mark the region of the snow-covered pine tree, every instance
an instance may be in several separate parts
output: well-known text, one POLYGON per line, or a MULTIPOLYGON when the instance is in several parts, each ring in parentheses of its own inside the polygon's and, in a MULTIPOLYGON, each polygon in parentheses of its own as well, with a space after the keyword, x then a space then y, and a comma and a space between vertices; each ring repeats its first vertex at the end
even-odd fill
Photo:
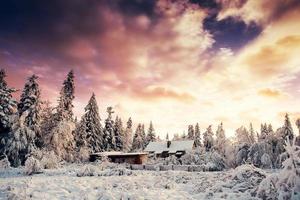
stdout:
POLYGON ((292 142, 294 138, 294 135, 290 120, 288 114, 287 115, 286 113, 285 118, 284 124, 282 132, 282 137, 285 141, 290 140, 288 141, 292 142))
POLYGON ((75 135, 76 145, 79 149, 85 147, 87 147, 90 151, 91 152, 99 152, 103 151, 104 147, 103 136, 103 129, 101 125, 100 120, 99 110, 96 99, 95 94, 93 93, 86 107, 85 108, 85 112, 76 128, 75 135))
POLYGON ((127 122, 127 124, 124 135, 123 144, 123 151, 125 152, 129 152, 132 146, 132 121, 130 117, 127 122))
POLYGON ((141 129, 141 135, 143 142, 143 150, 145 147, 146 141, 146 137, 145 126, 146 125, 142 124, 141 129))
POLYGON ((104 137, 104 147, 106 151, 111 151, 116 150, 116 144, 114 132, 114 121, 112 119, 112 115, 114 112, 112 107, 108 107, 107 110, 108 116, 106 120, 105 120, 104 137))
POLYGON ((20 100, 18 104, 18 116, 15 120, 14 124, 13 129, 9 134, 5 149, 6 149, 6 153, 13 167, 24 163, 27 157, 36 147, 36 140, 37 136, 40 132, 40 91, 38 83, 35 81, 39 78, 34 75, 29 77, 22 92, 20 100))
POLYGON ((300 199, 300 147, 298 146, 287 138, 287 141, 285 147, 285 153, 283 153, 287 159, 282 163, 284 168, 277 173, 271 174, 261 181, 257 191, 257 195, 259 198, 266 199, 292 200, 296 200, 300 199))
POLYGON ((54 116, 53 120, 55 124, 51 132, 50 146, 59 157, 67 161, 73 161, 74 159, 73 155, 74 151, 75 145, 74 135, 75 125, 73 117, 73 104, 75 87, 74 82, 74 75, 72 69, 68 74, 66 79, 63 83, 63 86, 60 92, 60 96, 58 101, 58 105, 56 108, 56 112, 54 116))
POLYGON ((298 129, 298 136, 296 137, 295 144, 298 146, 300 146, 300 118, 298 119, 297 119, 295 123, 298 129))
POLYGON ((169 134, 167 132, 166 137, 166 141, 169 141, 169 134))
POLYGON ((223 123, 221 123, 218 127, 217 131, 216 132, 216 137, 215 146, 220 155, 224 156, 225 154, 225 145, 226 141, 225 132, 223 128, 223 123))
POLYGON ((39 145, 38 143, 38 147, 49 147, 51 136, 52 138, 51 132, 54 127, 55 127, 54 112, 53 114, 54 107, 52 107, 50 102, 48 101, 44 101, 46 102, 42 102, 41 107, 41 132, 42 142, 41 140, 39 145))
POLYGON ((194 129, 193 125, 189 125, 188 128, 188 136, 187 134, 188 140, 194 140, 195 136, 194 129))
POLYGON ((157 141, 156 140, 156 136, 155 131, 151 120, 149 127, 146 138, 146 142, 145 147, 151 142, 157 141))
POLYGON ((201 145, 201 135, 199 125, 200 124, 196 123, 195 128, 195 145, 196 147, 200 147, 201 145))
POLYGON ((203 144, 206 150, 206 151, 210 151, 213 146, 214 142, 213 137, 212 125, 209 125, 209 126, 205 132, 203 134, 203 144))
POLYGON ((255 134, 252 123, 250 123, 249 130, 249 137, 251 144, 254 144, 255 142, 255 134))
POLYGON ((124 150, 123 149, 124 142, 123 144, 124 137, 124 133, 123 124, 121 118, 120 119, 117 115, 114 126, 114 138, 115 136, 116 149, 114 150, 120 151, 124 150))
POLYGON ((236 138, 238 143, 241 144, 245 143, 249 145, 251 144, 251 140, 248 130, 247 131, 246 127, 242 126, 236 130, 236 138))
POLYGON ((138 125, 135 132, 133 139, 132 147, 132 151, 139 151, 143 149, 144 147, 144 142, 142 136, 142 126, 143 125, 139 124, 138 125))
POLYGON ((0 154, 4 153, 4 149, 8 135, 8 134, 11 130, 12 123, 11 123, 13 115, 17 112, 17 101, 13 98, 12 93, 16 92, 16 89, 8 87, 7 83, 5 79, 6 78, 6 74, 4 69, 0 69, 0 154))
POLYGON ((60 97, 58 101, 58 105, 56 109, 57 111, 56 116, 57 114, 57 120, 60 121, 73 121, 73 101, 75 97, 74 94, 75 89, 74 80, 74 74, 72 69, 68 74, 65 81, 63 82, 63 86, 60 92, 60 97))
POLYGON ((267 138, 269 131, 268 133, 268 128, 266 122, 265 124, 261 124, 261 132, 259 136, 258 141, 263 141, 267 138))

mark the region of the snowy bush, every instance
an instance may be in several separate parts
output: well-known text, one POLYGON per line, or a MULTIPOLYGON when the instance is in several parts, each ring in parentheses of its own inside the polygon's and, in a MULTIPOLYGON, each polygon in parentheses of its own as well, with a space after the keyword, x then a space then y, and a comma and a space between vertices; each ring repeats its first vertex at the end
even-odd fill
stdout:
POLYGON ((262 166, 260 167, 265 168, 269 169, 272 168, 272 164, 271 157, 268 155, 270 154, 264 153, 261 158, 261 162, 262 166))
POLYGON ((76 152, 75 160, 78 162, 88 162, 90 158, 90 149, 86 147, 82 147, 78 152, 76 152))
POLYGON ((74 151, 75 143, 73 135, 73 132, 75 128, 75 124, 72 122, 66 121, 62 121, 58 123, 58 125, 52 130, 53 134, 53 135, 51 139, 51 144, 54 151, 58 157, 64 160, 69 162, 73 162, 74 160, 74 151))
POLYGON ((41 164, 44 169, 53 169, 58 167, 59 165, 59 160, 58 158, 53 151, 49 151, 51 152, 45 152, 44 151, 43 156, 41 160, 41 164))
POLYGON ((293 200, 300 199, 300 147, 295 145, 296 144, 291 145, 289 141, 288 141, 285 148, 287 153, 288 157, 283 163, 283 168, 278 174, 269 176, 261 183, 259 187, 257 196, 266 199, 273 199, 286 200, 291 199, 293 200), (276 195, 273 194, 276 190, 276 195))
POLYGON ((225 169, 226 166, 224 158, 217 153, 216 151, 210 152, 211 151, 207 152, 202 150, 195 150, 197 151, 188 152, 180 158, 181 161, 183 165, 201 165, 205 171, 220 171, 224 169, 225 169))
POLYGON ((31 156, 26 160, 25 164, 25 168, 24 173, 27 175, 32 175, 38 173, 40 173, 42 169, 40 164, 39 160, 38 160, 35 158, 31 156))
POLYGON ((10 168, 10 163, 6 155, 5 155, 3 159, 0 160, 0 169, 6 169, 10 168))
POLYGON ((96 167, 92 165, 87 164, 89 165, 85 165, 77 172, 77 176, 79 177, 88 176, 95 176, 96 172, 96 167))
POLYGON ((234 169, 230 176, 231 176, 231 180, 224 185, 224 187, 230 188, 237 192, 245 192, 245 191, 250 189, 251 193, 255 193, 256 190, 258 185, 266 176, 264 172, 260 169, 252 165, 245 164, 238 167, 234 169))
POLYGON ((102 176, 125 176, 123 175, 128 176, 133 174, 133 172, 132 171, 125 168, 126 167, 118 166, 120 167, 109 169, 105 169, 107 170, 102 171, 97 175, 102 176))

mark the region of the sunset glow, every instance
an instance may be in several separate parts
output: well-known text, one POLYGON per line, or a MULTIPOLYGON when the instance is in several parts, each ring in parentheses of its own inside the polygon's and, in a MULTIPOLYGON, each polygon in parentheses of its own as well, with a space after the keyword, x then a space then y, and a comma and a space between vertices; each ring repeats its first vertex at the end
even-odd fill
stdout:
POLYGON ((300 0, 249 1, 239 0, 129 0, 96 0, 86 1, 82 0, 22 1, 13 0, 0 2, 0 67, 7 71, 9 85, 22 90, 26 78, 34 73, 38 75, 43 99, 49 99, 55 106, 63 80, 69 70, 73 69, 75 74, 75 114, 80 117, 92 93, 96 94, 102 120, 106 118, 105 108, 112 105, 117 113, 125 122, 131 116, 135 127, 140 122, 148 126, 151 119, 158 136, 164 137, 167 132, 171 135, 187 131, 187 126, 199 122, 202 133, 211 123, 214 130, 222 121, 228 137, 233 135, 235 130, 242 125, 248 126, 251 121, 257 131, 261 122, 272 123, 275 129, 282 125, 285 113, 289 113, 292 121, 300 117, 300 0))

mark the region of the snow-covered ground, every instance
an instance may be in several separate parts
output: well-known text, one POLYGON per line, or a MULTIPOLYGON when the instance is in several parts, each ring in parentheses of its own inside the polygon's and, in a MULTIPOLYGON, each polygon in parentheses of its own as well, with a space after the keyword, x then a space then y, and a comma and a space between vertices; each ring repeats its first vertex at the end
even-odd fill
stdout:
POLYGON ((64 166, 57 169, 45 170, 41 173, 30 176, 24 174, 24 169, 20 168, 0 169, 0 199, 98 199, 104 200, 117 199, 156 199, 154 200, 164 199, 258 199, 251 196, 255 191, 261 180, 265 176, 265 172, 254 168, 248 165, 240 167, 234 170, 219 172, 195 172, 173 171, 132 171, 127 169, 122 166, 117 166, 103 169, 103 167, 89 164, 85 165, 77 165, 73 164, 64 166))

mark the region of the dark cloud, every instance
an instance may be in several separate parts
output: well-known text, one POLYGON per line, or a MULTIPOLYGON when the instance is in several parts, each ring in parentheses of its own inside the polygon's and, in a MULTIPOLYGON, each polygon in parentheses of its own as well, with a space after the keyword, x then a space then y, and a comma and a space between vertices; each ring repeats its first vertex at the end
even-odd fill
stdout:
POLYGON ((233 50, 237 50, 244 46, 250 41, 257 37, 261 32, 262 31, 262 27, 254 23, 252 23, 249 25, 242 21, 238 21, 232 18, 227 18, 219 21, 216 17, 216 14, 212 14, 204 20, 204 28, 212 33, 216 41, 214 44, 214 48, 229 48, 233 50))

